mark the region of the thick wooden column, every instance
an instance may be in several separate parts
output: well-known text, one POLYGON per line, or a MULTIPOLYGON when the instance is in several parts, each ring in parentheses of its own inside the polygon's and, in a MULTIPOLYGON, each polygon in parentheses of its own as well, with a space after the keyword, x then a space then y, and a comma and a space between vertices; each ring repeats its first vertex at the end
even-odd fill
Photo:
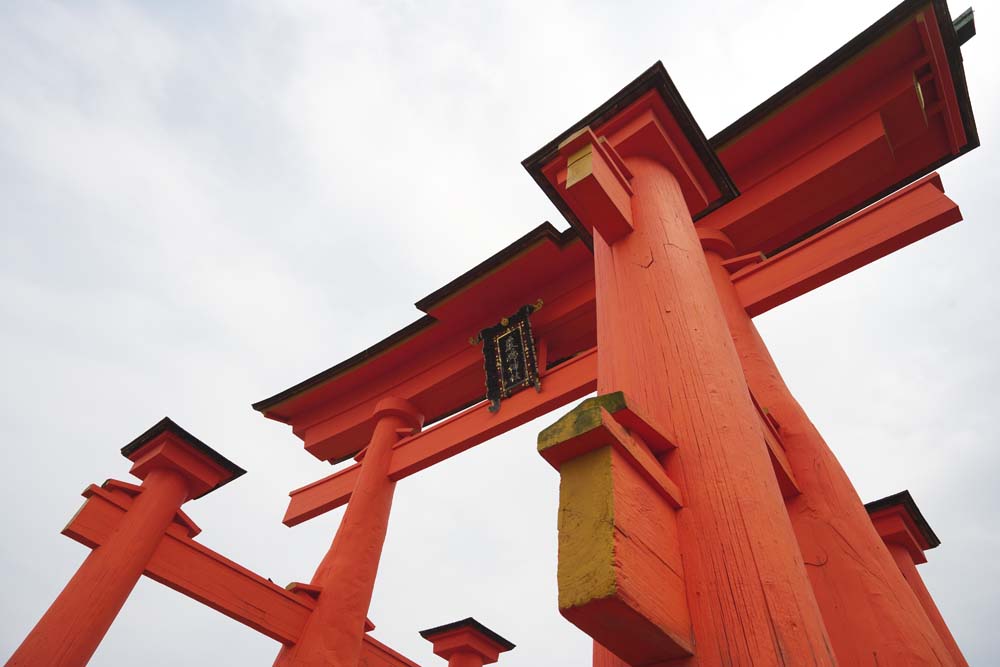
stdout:
POLYGON ((789 391, 749 315, 744 311, 721 258, 716 252, 706 252, 707 258, 749 386, 762 406, 772 413, 780 425, 783 445, 801 494, 787 501, 788 512, 836 655, 842 665, 952 665, 951 659, 876 531, 850 479, 811 421, 789 391))
POLYGON ((759 416, 755 411, 709 270, 677 179, 662 163, 642 157, 630 157, 632 230, 610 245, 596 229, 594 235, 598 338, 598 393, 621 391, 641 410, 676 435, 677 451, 666 458, 667 473, 682 487, 686 504, 678 513, 679 535, 696 655, 675 662, 679 665, 834 665, 835 661, 768 456, 759 416))
POLYGON ((283 667, 295 666, 356 667, 361 652, 366 618, 371 599, 387 528, 395 484, 388 476, 393 444, 403 435, 419 430, 424 418, 408 401, 391 398, 382 400, 375 408, 376 424, 368 447, 364 450, 360 474, 331 547, 310 581, 319 591, 317 602, 298 642, 281 650, 274 664, 283 667))

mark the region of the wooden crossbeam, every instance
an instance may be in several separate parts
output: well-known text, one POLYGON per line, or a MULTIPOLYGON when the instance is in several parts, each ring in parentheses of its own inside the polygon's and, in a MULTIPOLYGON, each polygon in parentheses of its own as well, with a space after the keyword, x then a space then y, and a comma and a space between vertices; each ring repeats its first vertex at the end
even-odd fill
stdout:
POLYGON ((745 268, 733 274, 733 281, 741 301, 749 314, 755 316, 823 285, 961 220, 961 213, 957 205, 945 195, 940 175, 933 173, 818 234, 760 263, 745 268))
POLYGON ((881 116, 874 112, 824 143, 801 155, 790 164, 774 172, 744 191, 738 198, 701 219, 698 226, 720 230, 726 234, 741 252, 758 251, 768 252, 802 235, 845 210, 844 195, 858 190, 890 170, 894 158, 881 116))
MULTIPOLYGON (((750 315, 760 314, 950 225, 962 218, 957 206, 944 193, 940 178, 935 172, 832 227, 762 262, 750 264, 736 271, 732 277, 740 298, 750 315)), ((543 381, 543 393, 523 392, 505 401, 499 413, 490 413, 482 402, 420 433, 400 441, 395 447, 389 476, 397 481, 595 390, 596 382, 596 352, 593 348, 552 369, 543 381)), ((354 465, 292 492, 283 522, 291 527, 347 503, 361 466, 354 465)), ((792 497, 799 492, 775 430, 765 419, 765 438, 784 496, 792 497)), ((594 304, 591 293, 580 290, 575 298, 564 301, 563 310, 590 323, 594 304)), ((464 370, 475 363, 467 353, 459 363, 464 370)), ((437 369, 434 382, 443 382, 443 369, 437 369)))
MULTIPOLYGON (((374 427, 372 412, 379 400, 388 395, 405 398, 422 410, 429 420, 449 413, 482 395, 484 388, 482 350, 468 343, 469 336, 479 331, 475 325, 454 330, 449 337, 401 362, 372 381, 357 385, 339 400, 321 403, 311 414, 299 416, 294 431, 303 439, 305 448, 317 458, 337 460, 355 453, 365 445, 374 427)), ((593 271, 588 263, 558 280, 551 281, 532 292, 531 302, 543 296, 544 308, 532 316, 532 326, 537 338, 546 340, 551 358, 561 358, 588 348, 595 342, 593 271)), ((509 315, 524 303, 517 302, 517 307, 499 311, 498 317, 509 315)), ((443 323, 435 326, 442 329, 452 325, 443 323)))
MULTIPOLYGON (((389 475, 392 480, 402 479, 527 422, 573 400, 577 400, 596 389, 596 349, 591 349, 551 369, 542 379, 542 391, 525 390, 505 400, 497 413, 488 412, 488 402, 480 403, 424 431, 402 440, 394 446, 389 475)), ((356 464, 293 492, 283 522, 292 526, 347 503, 360 470, 360 465, 356 464)))
MULTIPOLYGON (((183 515, 170 526, 145 570, 147 576, 281 643, 292 644, 297 640, 316 601, 308 595, 292 593, 191 539, 199 530, 183 515)), ((87 501, 62 532, 67 536, 91 548, 97 548, 106 542, 114 532, 140 488, 110 479, 103 488, 92 484, 84 492, 87 501)), ((365 664, 382 667, 418 667, 418 665, 365 634, 362 654, 365 664)))

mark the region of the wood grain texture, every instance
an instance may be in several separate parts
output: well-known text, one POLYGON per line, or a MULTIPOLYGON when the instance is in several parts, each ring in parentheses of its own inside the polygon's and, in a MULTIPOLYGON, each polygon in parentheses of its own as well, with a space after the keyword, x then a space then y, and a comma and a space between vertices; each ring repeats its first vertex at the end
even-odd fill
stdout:
POLYGON ((560 469, 559 546, 558 575, 560 612, 579 628, 635 665, 647 665, 691 654, 691 634, 676 527, 675 510, 638 469, 631 458, 612 445, 605 445, 564 462, 560 469))
POLYGON ((782 444, 802 494, 787 499, 788 512, 838 660, 844 665, 949 665, 953 662, 876 532, 850 479, 814 425, 789 391, 756 328, 740 302, 719 256, 708 254, 709 262, 747 380, 761 405, 775 415, 781 426, 782 444))
POLYGON ((761 421, 753 406, 703 252, 675 178, 661 164, 642 157, 625 158, 632 172, 634 232, 610 246, 597 234, 594 240, 598 335, 598 392, 623 391, 645 413, 677 435, 678 449, 666 457, 668 475, 681 486, 686 506, 678 512, 679 537, 695 642, 695 656, 678 661, 677 665, 831 665, 835 662, 765 445, 761 421))

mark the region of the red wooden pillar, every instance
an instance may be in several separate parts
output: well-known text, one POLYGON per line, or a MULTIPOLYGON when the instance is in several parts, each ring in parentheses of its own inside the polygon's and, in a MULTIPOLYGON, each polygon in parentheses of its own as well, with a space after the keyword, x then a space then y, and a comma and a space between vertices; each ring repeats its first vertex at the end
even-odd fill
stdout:
POLYGON ((282 648, 274 664, 281 667, 296 666, 356 667, 361 652, 365 625, 386 533, 395 484, 387 475, 392 454, 392 447, 402 434, 408 434, 420 429, 424 417, 406 400, 389 398, 381 401, 375 408, 376 425, 368 447, 364 450, 360 474, 331 547, 314 574, 311 584, 320 589, 316 605, 297 644, 282 648))
POLYGON ((433 643, 434 654, 448 660, 448 667, 480 667, 497 662, 500 654, 512 650, 515 645, 471 617, 463 620, 422 631, 419 635, 433 643))
POLYGON ((245 472, 216 453, 167 418, 122 449, 122 453, 134 462, 131 472, 143 480, 141 491, 119 525, 118 530, 102 545, 93 550, 60 594, 8 662, 8 666, 43 667, 77 667, 87 664, 134 587, 181 505, 190 498, 197 498, 245 472))
POLYGON ((788 512, 836 654, 841 664, 885 664, 928 665, 951 664, 951 659, 879 538, 850 479, 813 424, 788 389, 755 326, 739 300, 721 256, 715 252, 707 252, 708 261, 748 383, 762 407, 772 412, 781 427, 782 442, 801 494, 787 501, 788 512))
POLYGON ((624 157, 630 173, 632 230, 609 245, 598 226, 594 234, 598 338, 598 393, 621 391, 641 410, 676 434, 678 450, 667 459, 667 472, 683 489, 686 506, 678 512, 681 547, 696 653, 683 664, 831 665, 835 662, 771 465, 764 438, 703 252, 677 179, 663 163, 646 157, 624 157))
POLYGON ((912 590, 957 666, 964 667, 968 664, 918 571, 915 565, 927 562, 925 551, 940 545, 940 541, 930 528, 907 490, 897 494, 869 503, 865 506, 880 537, 884 541, 904 578, 912 590))

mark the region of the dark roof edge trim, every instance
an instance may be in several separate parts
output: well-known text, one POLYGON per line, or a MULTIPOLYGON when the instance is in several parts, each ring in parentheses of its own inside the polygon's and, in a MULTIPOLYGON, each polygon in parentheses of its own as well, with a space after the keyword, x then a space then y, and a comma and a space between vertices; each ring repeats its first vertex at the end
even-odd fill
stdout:
MULTIPOLYGON (((544 222, 514 242, 464 274, 416 303, 416 307, 425 312, 441 301, 457 293, 471 282, 502 265, 527 248, 539 241, 547 239, 562 247, 579 238, 574 230, 570 229, 560 232, 550 222, 544 222)), ((371 359, 425 330, 437 322, 435 318, 426 314, 417 320, 361 352, 275 395, 252 404, 254 410, 265 413, 283 402, 338 376, 371 359)))
POLYGON ((505 650, 511 650, 517 646, 492 630, 488 628, 472 617, 468 618, 439 626, 430 629, 419 631, 421 637, 431 640, 436 636, 458 629, 465 627, 469 627, 474 629, 505 648, 505 650))
POLYGON ((562 232, 558 231, 550 222, 546 221, 484 261, 415 303, 415 307, 426 313, 440 303, 461 291, 470 284, 501 266, 540 241, 549 240, 561 248, 580 237, 576 229, 571 227, 562 232))
POLYGON ((164 418, 120 449, 122 456, 128 458, 158 436, 168 432, 176 436, 194 449, 200 452, 231 474, 230 481, 246 473, 244 469, 234 463, 190 433, 168 417, 164 418))
POLYGON ((908 489, 897 493, 865 504, 865 508, 869 514, 885 509, 897 506, 902 506, 912 518, 931 549, 939 546, 941 542, 932 529, 913 499, 908 489))
POLYGON ((297 395, 322 383, 378 355, 435 324, 437 320, 429 315, 425 315, 370 347, 331 367, 270 397, 251 404, 254 410, 265 413, 274 407, 297 395))
POLYGON ((905 0, 826 58, 711 138, 709 142, 714 149, 719 150, 807 90, 817 82, 832 73, 864 50, 873 45, 890 30, 903 23, 924 6, 933 6, 947 56, 952 77, 969 146, 966 151, 979 146, 979 138, 969 99, 959 42, 946 0, 905 0))
POLYGON ((581 223, 541 172, 543 166, 551 161, 557 153, 559 145, 567 138, 584 127, 601 125, 650 90, 657 90, 674 116, 683 133, 720 191, 721 197, 696 214, 695 219, 699 218, 737 196, 738 190, 685 103, 661 61, 658 61, 593 111, 522 161, 522 165, 570 224, 576 229, 588 247, 592 247, 591 235, 581 223))

